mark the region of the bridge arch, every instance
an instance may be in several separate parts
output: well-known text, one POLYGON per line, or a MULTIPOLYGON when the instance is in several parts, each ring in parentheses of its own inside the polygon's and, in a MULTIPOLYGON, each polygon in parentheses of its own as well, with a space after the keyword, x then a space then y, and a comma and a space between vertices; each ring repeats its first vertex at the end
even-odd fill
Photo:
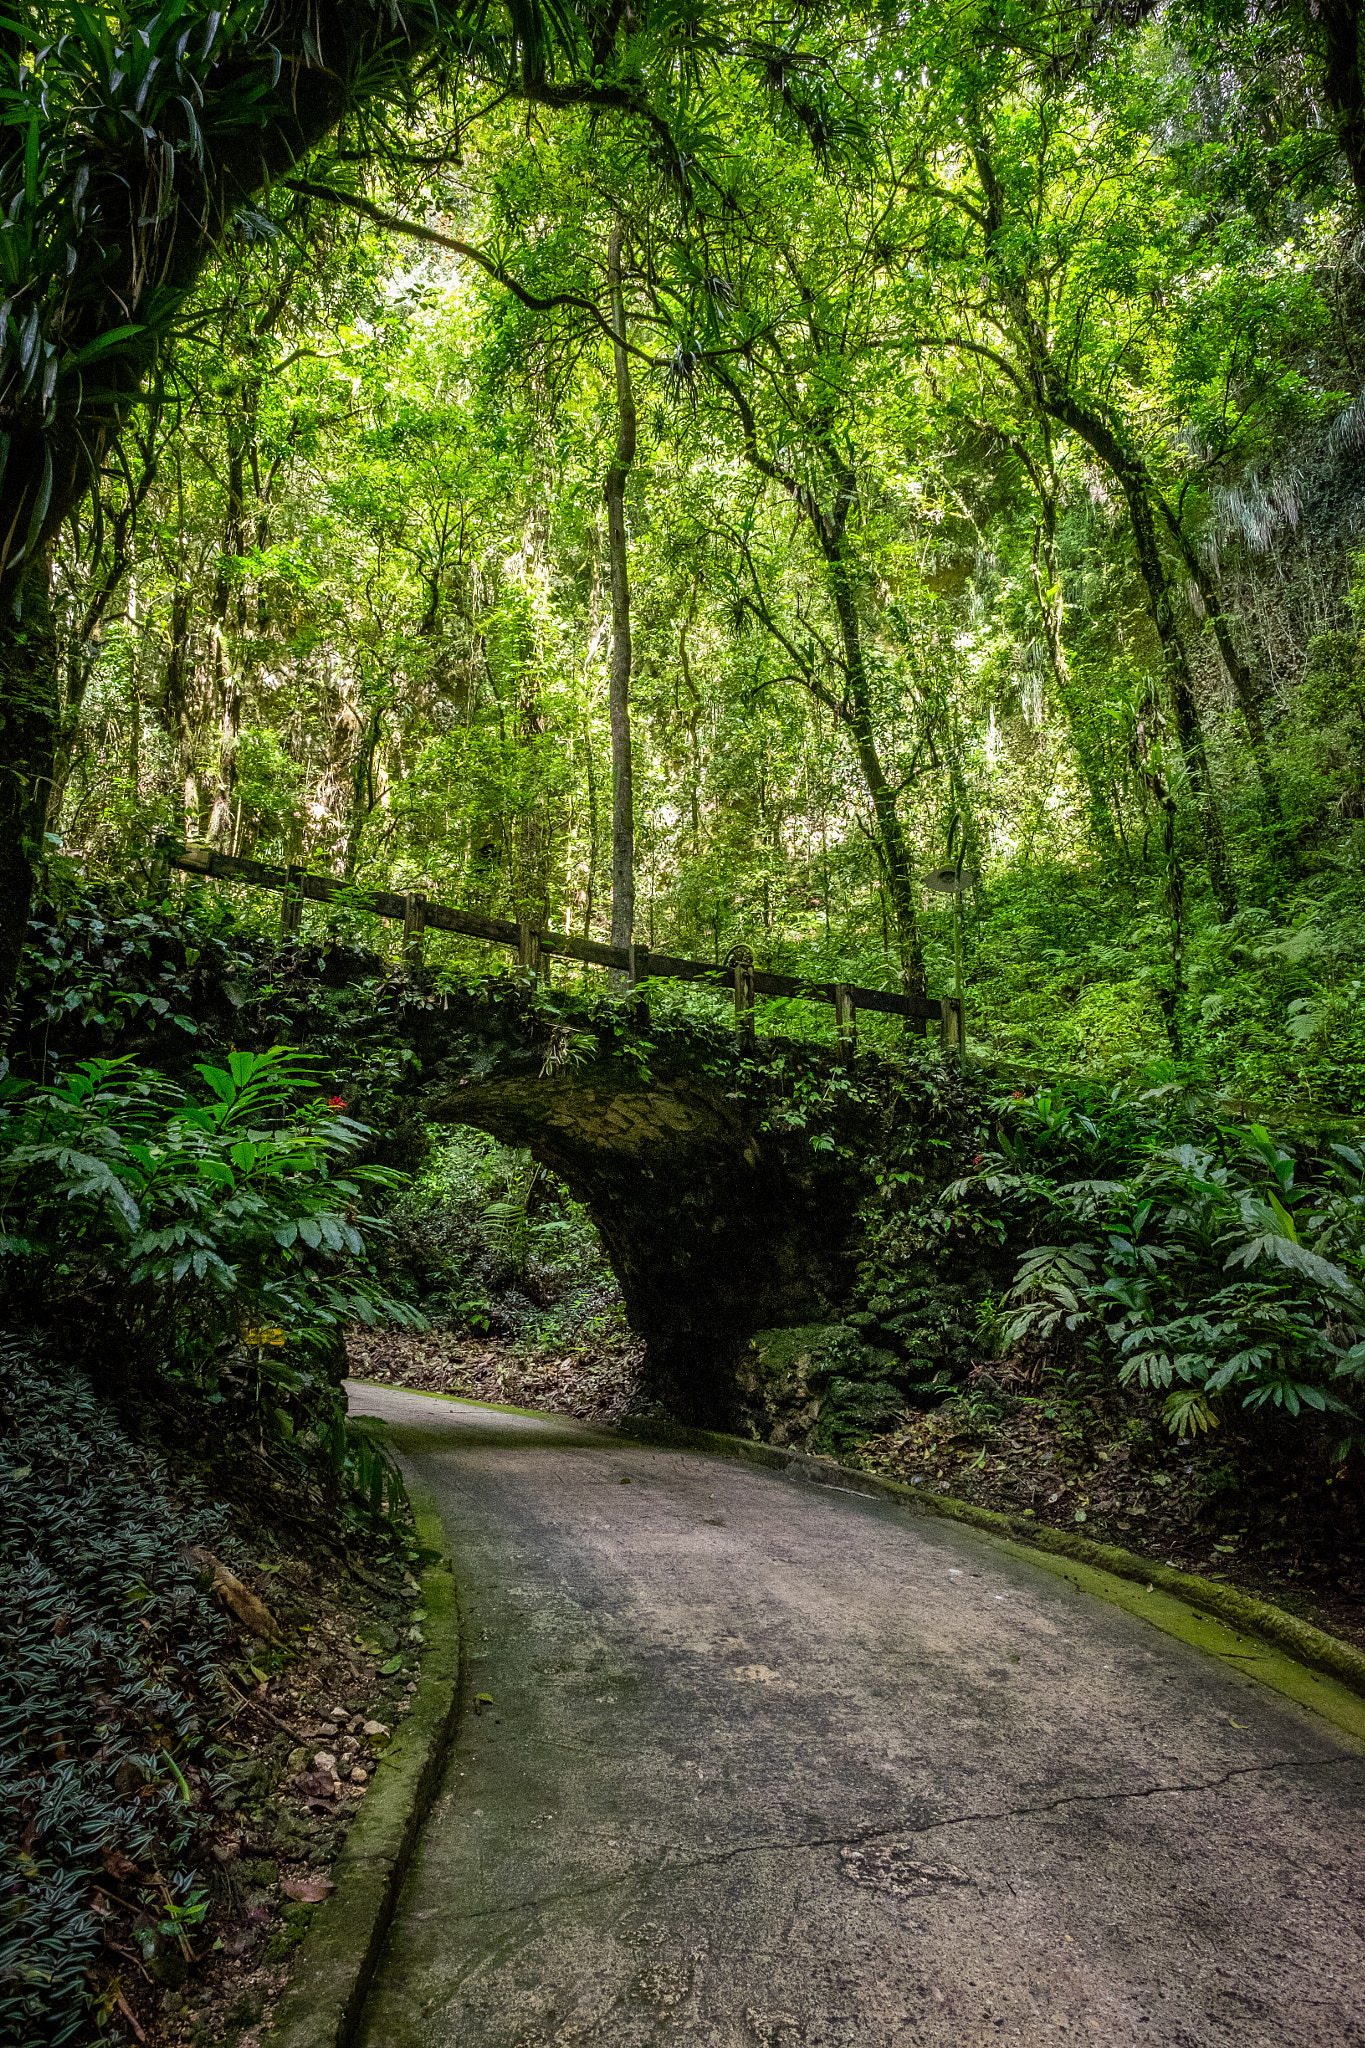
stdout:
POLYGON ((401 1029, 422 1062, 414 1107, 429 1123, 472 1126, 530 1154, 561 1178, 592 1218, 619 1284, 630 1324, 646 1345, 639 1398, 696 1427, 731 1428, 739 1419, 734 1369, 755 1329, 827 1320, 850 1290, 855 1229, 878 1119, 872 1099, 891 1082, 869 1062, 860 1092, 832 1052, 769 1040, 751 1050, 704 1026, 645 1032, 630 1005, 594 1006, 578 1020, 544 1015, 536 996, 503 981, 490 999, 473 989, 439 1007, 410 1001, 401 1011, 401 1029), (803 1121, 818 1098, 822 1074, 835 1083, 815 1134, 803 1121), (798 1076, 806 1109, 795 1114, 791 1089, 798 1076))

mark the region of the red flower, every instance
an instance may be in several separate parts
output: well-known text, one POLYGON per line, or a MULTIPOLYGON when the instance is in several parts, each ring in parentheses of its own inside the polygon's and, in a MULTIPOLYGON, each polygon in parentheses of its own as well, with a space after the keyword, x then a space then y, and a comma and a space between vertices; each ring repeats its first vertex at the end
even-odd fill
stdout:
POLYGON ((335 1109, 345 1109, 347 1105, 345 1099, 338 1095, 328 1099, 328 1107, 335 1109))

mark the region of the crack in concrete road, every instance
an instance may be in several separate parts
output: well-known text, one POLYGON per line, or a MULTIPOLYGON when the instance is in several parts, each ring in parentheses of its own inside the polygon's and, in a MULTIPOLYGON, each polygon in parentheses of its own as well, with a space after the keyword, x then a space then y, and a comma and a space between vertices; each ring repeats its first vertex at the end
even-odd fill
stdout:
MULTIPOLYGON (((475 1923, 505 1913, 513 1916, 546 1909, 562 1902, 598 1896, 655 1875, 680 1874, 755 1856, 792 1854, 832 1847, 849 1848, 900 1837, 917 1837, 947 1829, 1037 1817, 1078 1804, 1118 1804, 1162 1796, 1208 1793, 1242 1778, 1270 1776, 1282 1772, 1332 1769, 1353 1761, 1346 1757, 1330 1757, 1235 1767, 1215 1778, 1204 1781, 1154 1785, 1120 1791, 1064 1794, 1051 1801, 949 1816, 920 1823, 906 1818, 879 1826, 840 1833, 745 1843, 703 1855, 670 1857, 667 1847, 657 1858, 630 1863, 625 1869, 592 1885, 575 1884, 528 1899, 508 1900, 495 1909, 451 1914, 452 1921, 475 1923)), ((1365 1790, 1364 1768, 1357 1779, 1365 1790)))

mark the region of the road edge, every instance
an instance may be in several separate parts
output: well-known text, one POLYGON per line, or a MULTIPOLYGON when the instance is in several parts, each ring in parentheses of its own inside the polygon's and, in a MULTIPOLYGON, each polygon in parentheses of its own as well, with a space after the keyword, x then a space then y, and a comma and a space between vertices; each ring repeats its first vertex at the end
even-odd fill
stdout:
POLYGON ((1285 1654, 1284 1661, 1332 1682, 1325 1690, 1317 1680, 1305 1688, 1266 1668, 1249 1674, 1302 1701, 1351 1734, 1365 1737, 1365 1652, 1267 1602, 1227 1585, 1019 1516, 1010 1516, 827 1459, 721 1433, 693 1429, 658 1418, 638 1418, 618 1427, 622 1438, 741 1459, 823 1486, 890 1500, 918 1515, 966 1524, 1053 1569, 1070 1565, 1084 1572, 1087 1580, 1116 1580, 1143 1589, 1138 1598, 1088 1583, 1089 1589, 1216 1654, 1248 1666, 1266 1661, 1203 1639, 1198 1632, 1171 1626, 1171 1616, 1152 1603, 1159 1595, 1221 1625, 1239 1641, 1251 1637, 1285 1654), (1346 1699, 1332 1697, 1338 1687, 1346 1699))
POLYGON ((289 1978, 264 2039, 263 2048, 346 2048, 357 2026, 425 1814, 434 1797, 459 1714, 460 1634, 458 1596, 442 1523, 429 1496, 408 1482, 419 1542, 443 1556, 423 1572, 421 1587, 426 1616, 421 1676, 413 1705, 384 1756, 331 1873, 337 1888, 318 1909, 293 1959, 289 1978))

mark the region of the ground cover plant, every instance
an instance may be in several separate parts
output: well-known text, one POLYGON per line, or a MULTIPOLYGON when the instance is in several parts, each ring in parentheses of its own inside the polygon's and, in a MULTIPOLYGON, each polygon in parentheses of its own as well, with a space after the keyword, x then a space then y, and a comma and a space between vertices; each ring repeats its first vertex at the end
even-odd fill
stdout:
POLYGON ((203 2005, 237 2006, 244 2026, 279 1985, 280 1969, 327 1886, 326 1869, 417 1679, 421 1632, 412 1617, 422 1556, 395 1492, 390 1513, 375 1515, 370 1502, 372 1461, 351 1451, 347 1506, 301 1551, 298 1536, 218 1497, 212 1461, 166 1455, 126 1428, 84 1375, 34 1335, 7 1338, 0 1361, 4 1685, 0 1705, 4 1914, 0 1964, 0 2038, 15 2044, 126 2037, 178 2039, 203 2005), (327 1722, 326 1707, 340 1698, 355 1729, 327 1722), (347 1530, 372 1562, 347 1561, 347 1530), (315 1757, 325 1752, 339 1768, 322 1777, 315 1757))
POLYGON ((936 1197, 870 1215, 861 1307, 850 1317, 890 1345, 909 1330, 920 1375, 908 1407, 892 1426, 854 1446, 854 1461, 1013 1513, 1022 1513, 1288 1598, 1308 1600, 1325 1624, 1360 1637, 1362 1572, 1361 1342, 1365 1312, 1360 1153, 1352 1130, 1276 1133, 1215 1097, 1169 1082, 1131 1089, 1093 1081, 997 1094, 980 1152, 936 1197), (942 1284, 953 1245, 984 1247, 974 1256, 994 1277, 967 1303, 942 1284))
POLYGON ((1275 1138, 1263 1124, 1219 1116, 1217 1106, 1168 1086, 1126 1098, 1094 1089, 1045 1091, 999 1106, 994 1145, 945 1191, 948 1204, 989 1201, 996 1229, 1008 1230, 1011 1211, 1028 1213, 1027 1235, 1034 1239, 1000 1304, 1004 1346, 1071 1338, 1116 1383, 1161 1391, 1165 1424, 1182 1438, 1219 1426, 1221 1406, 1332 1418, 1338 1457, 1345 1459, 1361 1445, 1356 1399, 1365 1354, 1362 1273, 1365 1159, 1355 1147, 1325 1134, 1316 1146, 1275 1138))
POLYGON ((225 1633, 187 1550, 222 1539, 222 1515, 200 1500, 176 1504, 151 1452, 124 1437, 78 1375, 11 1339, 4 1354, 4 1710, 0 1746, 5 1785, 5 1945, 0 2026, 7 2040, 70 2040, 85 2030, 93 2002, 106 2019, 128 2001, 121 1968, 92 1984, 103 1924, 115 1911, 101 1885, 117 1892, 128 1877, 146 1884, 130 1954, 170 1987, 182 1980, 184 1954, 208 1908, 202 1873, 203 1778, 214 1774, 213 1718, 222 1709, 215 1682, 225 1633))

